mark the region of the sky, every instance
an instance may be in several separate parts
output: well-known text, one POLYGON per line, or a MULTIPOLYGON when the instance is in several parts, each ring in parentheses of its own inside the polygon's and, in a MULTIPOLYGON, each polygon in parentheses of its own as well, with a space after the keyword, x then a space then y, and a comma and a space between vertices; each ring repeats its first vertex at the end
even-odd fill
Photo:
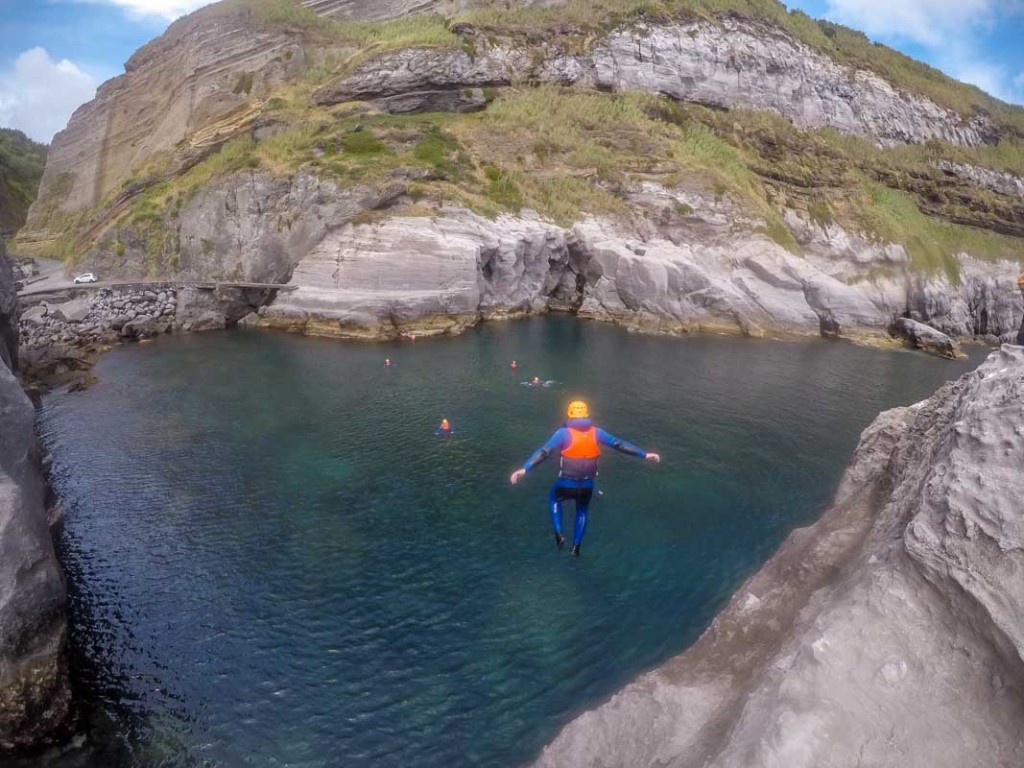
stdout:
MULTIPOLYGON (((66 125, 74 109, 91 98, 100 83, 123 72, 123 63, 144 43, 159 35, 173 19, 207 4, 210 0, 0 0, 0 127, 16 127, 38 141, 47 142, 66 125)), ((787 0, 787 6, 858 29, 871 37, 925 61, 959 80, 972 83, 1003 100, 1024 104, 1024 0, 787 0)))

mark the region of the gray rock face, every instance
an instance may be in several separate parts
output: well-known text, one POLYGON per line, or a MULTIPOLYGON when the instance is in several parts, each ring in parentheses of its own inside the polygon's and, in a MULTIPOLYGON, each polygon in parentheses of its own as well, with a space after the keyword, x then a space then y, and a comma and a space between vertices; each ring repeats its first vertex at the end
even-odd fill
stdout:
POLYGON ((66 658, 65 585, 48 529, 40 451, 35 437, 35 411, 7 363, 17 359, 17 326, 9 268, 0 243, 0 753, 43 743, 68 717, 70 697, 66 658))
POLYGON ((319 335, 391 338, 404 331, 423 333, 455 332, 489 316, 526 314, 555 309, 617 323, 638 331, 668 333, 713 332, 749 335, 821 335, 885 343, 896 318, 905 314, 954 335, 971 337, 1015 332, 1023 313, 1015 282, 1015 264, 983 264, 964 257, 961 285, 951 285, 945 276, 916 274, 908 280, 906 253, 898 247, 875 244, 835 227, 802 233, 805 253, 798 257, 757 232, 757 222, 739 221, 734 210, 694 192, 684 196, 653 184, 644 184, 631 195, 631 202, 649 212, 645 225, 631 226, 608 220, 588 219, 569 230, 535 218, 504 216, 493 222, 454 207, 435 217, 395 217, 373 225, 350 225, 330 231, 296 266, 290 283, 297 290, 281 295, 262 313, 263 323, 319 335), (692 212, 682 224, 672 213, 683 200, 692 212), (892 270, 892 278, 877 278, 879 268, 892 270))
POLYGON ((996 133, 986 120, 968 121, 926 99, 901 92, 876 74, 844 67, 770 25, 726 18, 721 24, 653 25, 616 32, 599 45, 592 58, 598 86, 624 89, 637 88, 664 94, 677 99, 724 106, 774 110, 792 119, 798 125, 813 127, 830 126, 843 132, 870 137, 888 143, 916 143, 935 138, 963 145, 977 145, 996 133))
POLYGON ((968 181, 973 184, 1007 196, 1024 198, 1024 178, 1005 172, 1000 172, 985 168, 969 165, 952 163, 943 161, 938 163, 938 167, 951 175, 968 181))
MULTIPOLYGON (((466 10, 493 4, 493 0, 300 0, 301 4, 321 15, 339 18, 362 20, 383 20, 423 13, 438 13, 450 16, 466 10)), ((564 4, 564 0, 517 0, 517 5, 546 7, 564 4)))
POLYGON ((298 289, 281 295, 264 313, 264 323, 322 335, 388 338, 407 330, 423 334, 458 331, 477 322, 483 316, 518 314, 545 309, 547 293, 555 289, 558 271, 568 266, 568 234, 542 222, 504 217, 493 223, 466 213, 456 217, 432 218, 393 218, 380 225, 348 226, 331 233, 297 267, 290 283, 298 289))
POLYGON ((361 212, 378 208, 405 191, 404 185, 396 184, 381 189, 367 186, 340 187, 332 181, 323 181, 303 172, 292 179, 276 179, 264 173, 242 173, 223 179, 202 190, 185 208, 180 219, 179 239, 181 244, 179 275, 187 279, 220 279, 275 283, 287 282, 298 261, 324 238, 329 229, 339 226, 361 212))
POLYGON ((964 356, 958 345, 946 335, 926 324, 907 318, 896 318, 893 329, 894 335, 903 339, 914 348, 922 350, 938 356, 954 359, 964 356))
MULTIPOLYGON (((850 69, 819 53, 775 27, 763 23, 727 18, 718 23, 652 24, 615 30, 586 53, 573 55, 559 48, 536 45, 528 50, 509 42, 475 39, 476 53, 430 48, 409 49, 387 53, 368 62, 317 95, 319 103, 330 104, 357 99, 371 101, 384 108, 401 112, 445 108, 438 94, 458 94, 462 88, 504 86, 521 79, 568 84, 581 83, 608 90, 644 90, 677 99, 734 108, 771 109, 806 127, 828 127, 887 143, 920 143, 933 138, 973 147, 998 135, 994 125, 984 118, 967 120, 927 99, 902 92, 874 73, 850 69)), ((466 108, 465 102, 455 97, 456 108, 466 108)))
POLYGON ((770 561, 745 584, 692 648, 616 693, 608 702, 569 724, 537 760, 539 766, 640 766, 793 768, 829 765, 938 768, 1019 765, 1024 759, 1024 666, 1024 582, 1018 577, 1024 567, 1024 478, 1018 470, 1024 446, 1024 348, 1004 347, 978 369, 919 405, 883 413, 865 433, 831 509, 814 526, 794 532, 770 561))

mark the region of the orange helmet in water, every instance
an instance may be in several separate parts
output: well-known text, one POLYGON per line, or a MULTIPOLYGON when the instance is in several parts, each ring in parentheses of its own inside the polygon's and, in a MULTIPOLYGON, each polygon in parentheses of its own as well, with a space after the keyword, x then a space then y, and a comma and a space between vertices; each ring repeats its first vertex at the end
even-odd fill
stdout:
POLYGON ((586 403, 582 401, 572 401, 567 408, 567 416, 571 419, 584 419, 589 418, 589 409, 586 403))

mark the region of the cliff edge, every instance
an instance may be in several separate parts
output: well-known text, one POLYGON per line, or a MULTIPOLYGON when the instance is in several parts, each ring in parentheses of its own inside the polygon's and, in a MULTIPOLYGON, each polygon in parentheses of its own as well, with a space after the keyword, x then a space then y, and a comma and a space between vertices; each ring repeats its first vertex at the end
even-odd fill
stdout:
POLYGON ((623 689, 603 705, 571 722, 541 754, 537 766, 756 766, 786 768, 865 765, 911 768, 1024 765, 1024 479, 1019 470, 1024 444, 1024 348, 1006 346, 982 366, 916 406, 884 412, 865 433, 830 510, 815 525, 794 532, 773 559, 745 583, 693 647, 623 689))

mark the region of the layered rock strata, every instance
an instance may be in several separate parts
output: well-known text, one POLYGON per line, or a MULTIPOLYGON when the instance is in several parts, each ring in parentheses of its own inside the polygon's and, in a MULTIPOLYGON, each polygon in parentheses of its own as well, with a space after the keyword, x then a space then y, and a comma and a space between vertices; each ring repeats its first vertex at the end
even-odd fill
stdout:
POLYGON ((126 73, 101 85, 95 98, 75 111, 66 129, 57 134, 51 144, 38 199, 19 238, 24 251, 50 242, 61 233, 54 228, 68 224, 68 216, 108 202, 115 206, 123 184, 137 169, 164 162, 167 174, 189 166, 253 120, 258 113, 254 106, 275 85, 294 78, 306 67, 305 50, 299 37, 284 31, 269 31, 253 24, 246 15, 223 13, 217 8, 176 21, 163 35, 137 51, 125 65, 126 73))
POLYGON ((866 765, 908 768, 960 768, 967 765, 1010 766, 1024 763, 1024 579, 1024 478, 1018 470, 1024 445, 1024 348, 1004 347, 979 368, 920 404, 883 413, 865 433, 830 510, 813 526, 793 532, 776 555, 738 590, 726 608, 689 650, 627 686, 604 704, 571 722, 541 754, 537 766, 641 766, 793 768, 828 765, 866 765))
MULTIPOLYGON (((450 16, 466 10, 496 5, 494 0, 298 0, 301 4, 318 14, 342 19, 365 20, 384 20, 424 13, 439 13, 450 16)), ((545 7, 564 5, 566 0, 518 0, 517 5, 545 7)))
POLYGON ((283 294, 262 311, 263 324, 316 334, 360 338, 390 338, 404 332, 426 333, 455 332, 489 317, 526 315, 551 309, 576 312, 583 317, 611 321, 635 330, 664 333, 721 332, 754 336, 819 335, 877 343, 889 340, 896 318, 906 316, 954 337, 1013 340, 1024 315, 1015 283, 1017 268, 1012 262, 989 264, 962 257, 960 284, 952 284, 945 275, 911 274, 903 248, 877 245, 833 225, 822 227, 793 216, 791 225, 800 237, 805 255, 797 256, 758 233, 755 221, 737 228, 737 214, 724 204, 694 193, 683 196, 650 183, 636 188, 630 201, 650 213, 632 224, 591 218, 568 230, 536 218, 503 216, 492 222, 461 209, 447 209, 432 217, 392 217, 376 223, 350 224, 332 230, 295 265, 290 284, 297 290, 283 294), (675 207, 685 202, 689 215, 679 216, 675 207))
POLYGON ((317 98, 322 105, 363 99, 395 112, 446 110, 454 108, 470 108, 481 105, 470 89, 508 85, 519 80, 587 85, 605 90, 641 90, 677 99, 728 108, 771 109, 805 128, 829 127, 885 143, 920 143, 934 138, 969 147, 991 141, 999 135, 994 125, 983 117, 967 120, 925 98, 901 92, 876 74, 843 66, 769 24, 726 17, 720 23, 644 24, 614 31, 585 53, 572 53, 556 45, 526 47, 480 35, 474 37, 473 53, 459 49, 413 48, 385 54, 367 62, 340 81, 322 90, 317 98))
MULTIPOLYGON (((70 696, 66 655, 66 587, 54 550, 47 523, 46 490, 42 474, 40 450, 35 436, 35 411, 7 363, 16 359, 17 348, 10 333, 0 334, 0 763, 4 753, 42 744, 56 732, 69 716, 70 696)), ((0 329, 17 328, 10 297, 10 269, 0 241, 0 329)))

